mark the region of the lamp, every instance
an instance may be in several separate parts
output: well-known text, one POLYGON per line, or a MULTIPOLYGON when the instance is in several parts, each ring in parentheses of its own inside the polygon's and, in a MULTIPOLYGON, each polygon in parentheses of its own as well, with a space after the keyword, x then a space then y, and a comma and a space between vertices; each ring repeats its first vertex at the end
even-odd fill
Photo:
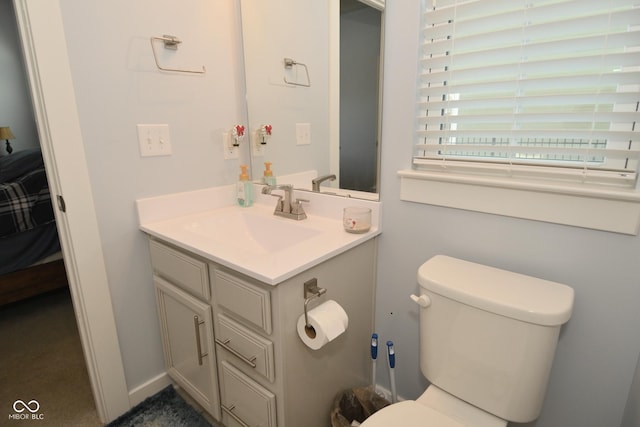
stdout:
POLYGON ((15 137, 11 131, 10 127, 6 126, 8 127, 0 127, 0 140, 5 140, 6 142, 6 150, 8 154, 12 153, 13 149, 9 141, 9 139, 15 139, 15 137))

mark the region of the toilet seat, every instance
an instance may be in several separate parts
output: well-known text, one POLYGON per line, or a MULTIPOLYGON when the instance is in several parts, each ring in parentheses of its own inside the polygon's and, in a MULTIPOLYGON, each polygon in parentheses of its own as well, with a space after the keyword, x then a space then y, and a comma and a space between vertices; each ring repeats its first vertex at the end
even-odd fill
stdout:
POLYGON ((423 427, 427 426, 450 427, 466 427, 465 425, 429 407, 411 400, 407 400, 386 407, 375 413, 361 424, 362 427, 385 427, 399 425, 406 427, 423 427))

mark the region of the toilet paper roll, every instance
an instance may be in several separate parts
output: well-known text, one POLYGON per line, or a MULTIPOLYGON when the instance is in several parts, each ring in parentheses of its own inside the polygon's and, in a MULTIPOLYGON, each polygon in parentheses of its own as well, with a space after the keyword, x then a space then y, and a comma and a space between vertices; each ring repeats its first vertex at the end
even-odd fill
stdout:
POLYGON ((298 334, 303 343, 313 350, 317 350, 321 348, 329 342, 333 340, 346 331, 348 324, 348 316, 344 309, 334 300, 329 300, 307 312, 310 328, 305 327, 305 317, 303 313, 298 319, 297 326, 298 334))

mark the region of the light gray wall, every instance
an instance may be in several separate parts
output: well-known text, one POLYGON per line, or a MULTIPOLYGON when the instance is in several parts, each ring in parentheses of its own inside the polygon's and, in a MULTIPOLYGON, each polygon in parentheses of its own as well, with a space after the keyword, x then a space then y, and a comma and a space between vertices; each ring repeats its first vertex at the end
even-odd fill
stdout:
MULTIPOLYGON (((32 104, 22 56, 20 48, 14 9, 12 0, 0 0, 0 68, 1 72, 0 85, 0 127, 9 126, 16 139, 10 141, 15 151, 39 147, 39 143, 32 104)), ((6 155, 4 139, 0 145, 0 155, 6 155)))
POLYGON ((640 357, 636 368, 632 386, 629 395, 625 409, 623 420, 621 427, 640 427, 640 357))
MULTIPOLYGON (((383 120, 381 197, 383 204, 383 230, 379 248, 376 323, 381 340, 393 339, 396 351, 396 376, 398 393, 408 398, 416 398, 427 385, 420 372, 418 362, 418 308, 409 299, 409 294, 417 292, 416 271, 422 263, 435 254, 444 254, 568 284, 576 290, 574 315, 562 330, 543 411, 538 421, 531 424, 540 427, 596 427, 620 425, 640 350, 640 310, 636 307, 640 297, 640 237, 629 236, 399 201, 398 170, 409 168, 413 141, 417 41, 420 0, 387 2, 383 120)), ((388 385, 388 372, 379 364, 378 379, 388 385)))
POLYGON ((61 5, 77 104, 111 292, 128 387, 132 390, 163 372, 164 366, 147 245, 144 236, 138 229, 134 201, 139 198, 233 183, 237 178, 239 161, 223 161, 222 132, 244 121, 243 90, 239 86, 242 74, 238 64, 240 54, 235 0, 188 0, 177 2, 166 0, 116 0, 101 2, 62 0, 61 5), (169 124, 173 156, 140 158, 136 126, 140 124, 169 124), (175 35, 183 40, 177 52, 166 52, 160 43, 159 53, 166 66, 197 68, 205 64, 207 72, 204 76, 159 72, 155 66, 150 45, 150 36, 175 35))

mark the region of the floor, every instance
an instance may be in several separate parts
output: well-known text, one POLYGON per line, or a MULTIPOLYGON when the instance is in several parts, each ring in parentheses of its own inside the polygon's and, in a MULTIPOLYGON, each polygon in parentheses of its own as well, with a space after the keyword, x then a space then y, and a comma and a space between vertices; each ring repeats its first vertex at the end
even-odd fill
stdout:
MULTIPOLYGON (((93 427, 104 426, 98 418, 82 351, 72 304, 68 289, 64 289, 16 303, 0 307, 0 426, 37 425, 56 427, 93 427)), ((180 388, 177 392, 207 419, 213 427, 225 427, 217 422, 180 388)))
POLYGON ((70 296, 67 289, 6 306, 0 307, 0 425, 26 425, 36 420, 40 421, 39 425, 56 426, 80 426, 84 427, 103 426, 97 415, 84 360, 70 296))
POLYGON ((210 423, 212 427, 225 427, 223 424, 217 421, 209 414, 192 398, 181 388, 177 387, 176 390, 179 395, 189 404, 193 407, 210 423))

